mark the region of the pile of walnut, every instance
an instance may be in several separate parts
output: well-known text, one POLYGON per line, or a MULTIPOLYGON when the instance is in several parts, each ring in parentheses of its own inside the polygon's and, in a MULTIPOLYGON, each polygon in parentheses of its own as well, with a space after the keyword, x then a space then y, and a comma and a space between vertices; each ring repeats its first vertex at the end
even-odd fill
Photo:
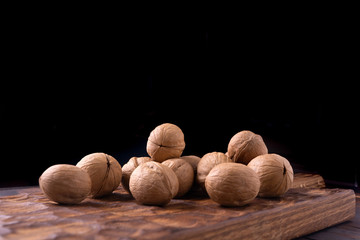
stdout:
POLYGON ((120 182, 124 189, 132 195, 138 203, 146 205, 154 205, 163 206, 167 204, 174 198, 179 198, 191 191, 203 191, 214 201, 224 206, 236 207, 246 205, 257 197, 278 197, 282 195, 291 187, 293 180, 293 170, 288 160, 278 154, 270 154, 261 136, 249 131, 242 131, 234 135, 231 139, 226 153, 217 152, 207 153, 201 158, 193 155, 189 156, 181 156, 185 147, 184 134, 177 125, 166 123, 156 127, 149 135, 146 150, 150 157, 132 157, 122 168, 116 159, 104 153, 96 153, 85 156, 76 166, 61 164, 50 167, 43 173, 39 180, 40 187, 48 198, 58 203, 69 204, 79 203, 87 197, 100 197, 111 193, 119 186, 120 182))

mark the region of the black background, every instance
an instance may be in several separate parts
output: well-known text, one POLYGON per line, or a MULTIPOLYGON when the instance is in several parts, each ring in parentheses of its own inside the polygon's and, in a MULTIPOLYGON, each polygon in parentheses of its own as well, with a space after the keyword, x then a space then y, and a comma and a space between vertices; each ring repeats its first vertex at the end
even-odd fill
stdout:
POLYGON ((1 89, 1 128, 2 148, 0 186, 33 185, 44 170, 53 164, 62 163, 76 164, 84 155, 94 152, 106 152, 117 158, 122 166, 132 156, 146 156, 146 140, 152 129, 164 122, 176 123, 184 132, 186 144, 184 155, 194 154, 200 156, 211 151, 227 152, 227 143, 233 135, 242 130, 247 129, 262 135, 269 147, 269 152, 278 152, 286 157, 294 164, 300 164, 307 170, 319 172, 328 179, 354 184, 357 170, 357 113, 355 71, 355 33, 351 16, 333 14, 321 15, 317 12, 308 14, 289 12, 285 15, 258 15, 222 23, 206 18, 199 24, 184 25, 148 23, 146 18, 137 23, 132 19, 122 20, 78 12, 56 11, 27 14, 21 17, 9 17, 3 46, 4 54, 4 71, 1 89))

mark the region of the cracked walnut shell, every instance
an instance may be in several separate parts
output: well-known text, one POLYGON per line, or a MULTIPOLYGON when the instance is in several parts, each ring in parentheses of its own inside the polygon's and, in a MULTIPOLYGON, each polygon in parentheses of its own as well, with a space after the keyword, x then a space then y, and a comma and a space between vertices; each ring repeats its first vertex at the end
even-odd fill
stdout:
POLYGON ((177 126, 173 124, 169 123, 165 123, 158 126, 151 132, 147 142, 147 151, 149 155, 154 161, 161 162, 171 158, 176 158, 180 157, 185 147, 184 135, 181 129, 177 126))

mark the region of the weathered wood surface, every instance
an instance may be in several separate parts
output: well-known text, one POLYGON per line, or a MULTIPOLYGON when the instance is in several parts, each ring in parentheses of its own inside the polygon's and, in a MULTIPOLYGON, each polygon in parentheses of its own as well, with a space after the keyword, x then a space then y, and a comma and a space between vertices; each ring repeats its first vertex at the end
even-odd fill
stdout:
POLYGON ((356 192, 356 214, 355 218, 352 219, 343 223, 337 224, 336 226, 330 227, 313 233, 296 239, 298 240, 343 240, 356 239, 360 239, 360 194, 356 192))
POLYGON ((294 181, 292 187, 293 188, 325 188, 325 182, 322 176, 316 174, 298 173, 296 174, 295 175, 294 181))
MULTIPOLYGON (((301 188, 297 178, 301 179, 301 175, 295 175, 296 188, 290 189, 282 198, 257 198, 247 206, 235 208, 223 208, 208 198, 190 197, 172 200, 166 207, 145 206, 139 205, 121 188, 117 189, 113 194, 101 199, 87 199, 79 205, 58 205, 48 200, 37 187, 20 189, 12 189, 3 191, 0 195, 9 195, 0 197, 0 239, 144 239, 285 239, 289 239, 301 236, 349 220, 355 216, 355 195, 352 190, 317 188, 301 188)), ((307 182, 312 176, 306 176, 307 182)))

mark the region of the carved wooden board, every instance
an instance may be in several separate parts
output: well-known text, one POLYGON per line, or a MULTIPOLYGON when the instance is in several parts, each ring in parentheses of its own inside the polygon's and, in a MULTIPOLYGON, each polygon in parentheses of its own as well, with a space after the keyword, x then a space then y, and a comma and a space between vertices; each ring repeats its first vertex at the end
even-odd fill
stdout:
POLYGON ((224 208, 209 199, 191 196, 183 199, 174 199, 166 207, 145 206, 137 204, 130 195, 120 188, 111 195, 101 199, 87 199, 79 205, 58 205, 48 200, 37 187, 17 189, 0 190, 0 218, 0 239, 135 239, 277 239, 289 239, 307 234, 353 218, 355 214, 355 193, 351 190, 318 188, 323 186, 321 182, 322 178, 318 176, 295 175, 294 188, 289 190, 282 198, 257 198, 247 206, 234 208, 224 208), (300 188, 309 185, 316 188, 300 188), (295 179, 299 179, 304 182, 301 183, 295 179), (317 177, 315 181, 310 179, 317 177))

